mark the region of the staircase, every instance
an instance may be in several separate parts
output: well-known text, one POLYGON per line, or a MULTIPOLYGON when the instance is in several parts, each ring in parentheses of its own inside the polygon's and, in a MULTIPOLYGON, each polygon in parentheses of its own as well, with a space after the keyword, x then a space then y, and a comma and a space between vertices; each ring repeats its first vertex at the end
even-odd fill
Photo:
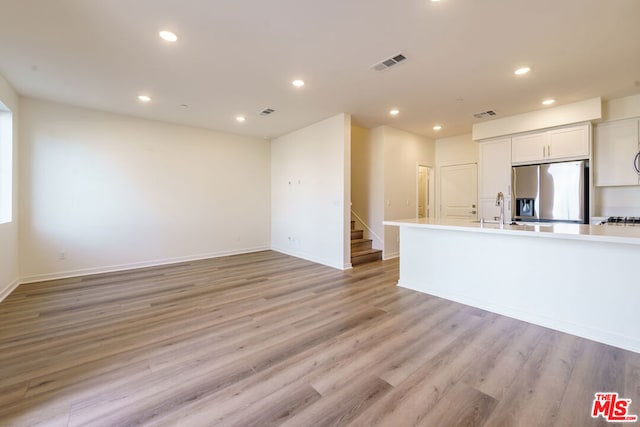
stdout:
POLYGON ((363 238, 363 230, 355 230, 355 221, 351 220, 351 262, 352 266, 374 261, 382 260, 382 250, 372 249, 372 240, 363 238))

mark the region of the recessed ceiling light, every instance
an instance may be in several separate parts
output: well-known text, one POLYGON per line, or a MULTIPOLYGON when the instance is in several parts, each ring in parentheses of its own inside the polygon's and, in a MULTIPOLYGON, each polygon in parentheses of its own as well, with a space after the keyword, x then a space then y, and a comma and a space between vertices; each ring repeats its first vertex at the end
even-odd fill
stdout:
POLYGON ((435 125, 433 128, 433 130, 438 131, 442 129, 442 126, 440 125, 435 125))
POLYGON ((528 67, 521 67, 514 71, 514 74, 519 75, 523 75, 528 73, 531 69, 528 67))
POLYGON ((395 116, 399 114, 399 110, 397 109, 393 109, 389 111, 389 114, 393 116, 395 116))
POLYGON ((542 102, 543 105, 550 105, 554 103, 555 103, 555 99, 547 99, 542 102))
POLYGON ((239 123, 245 122, 246 118, 243 116, 236 116, 236 121, 241 122, 239 123))
POLYGON ((163 30, 159 32, 159 36, 164 40, 169 42, 173 42, 177 41, 178 38, 176 34, 170 31, 164 30, 163 30))
POLYGON ((144 102, 150 102, 152 98, 146 95, 140 95, 137 97, 139 101, 144 102))
POLYGON ((296 87, 301 87, 305 85, 305 82, 302 80, 297 79, 292 82, 292 85, 296 87))

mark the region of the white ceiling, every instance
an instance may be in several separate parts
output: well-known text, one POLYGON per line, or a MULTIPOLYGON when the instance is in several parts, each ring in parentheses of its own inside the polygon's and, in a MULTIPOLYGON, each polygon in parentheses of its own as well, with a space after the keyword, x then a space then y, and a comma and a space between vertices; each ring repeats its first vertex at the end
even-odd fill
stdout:
POLYGON ((499 117, 545 108, 539 102, 548 97, 557 98, 557 105, 602 95, 605 99, 640 93, 640 0, 369 0, 232 0, 0 0, 0 73, 23 95, 158 120, 181 123, 239 134, 272 138, 342 112, 352 113, 354 123, 368 128, 385 124, 433 138, 470 133, 474 113, 494 108, 499 117), (371 70, 370 66, 400 51, 409 58, 406 62, 382 73, 371 70), (180 37, 176 44, 167 44, 156 35, 163 29, 173 30, 180 37), (527 76, 513 76, 515 68, 526 65, 533 69, 527 76), (141 104, 135 97, 142 92, 153 97, 151 104, 141 104), (290 86, 293 78, 303 78, 307 84, 300 90, 290 86), (277 111, 269 117, 259 117, 258 112, 268 106, 277 111), (247 115, 246 123, 237 123, 233 118, 238 114, 247 115), (395 118, 387 113, 393 106, 402 112, 395 118), (439 133, 431 129, 436 123, 444 126, 439 133))

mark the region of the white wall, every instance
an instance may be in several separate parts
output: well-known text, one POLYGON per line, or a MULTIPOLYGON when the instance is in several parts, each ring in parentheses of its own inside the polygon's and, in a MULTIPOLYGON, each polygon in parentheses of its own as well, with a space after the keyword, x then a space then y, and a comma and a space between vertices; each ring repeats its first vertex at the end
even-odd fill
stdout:
POLYGON ((269 248, 269 205, 270 147, 267 141, 223 134, 207 130, 134 118, 36 100, 22 98, 20 111, 21 141, 21 276, 24 281, 157 264, 265 249, 269 248))
MULTIPOLYGON (((591 216, 636 216, 640 215, 640 186, 631 186, 627 187, 595 187, 594 192, 594 211, 591 216)), ((610 121, 636 117, 640 117, 640 94, 637 95, 614 99, 603 102, 603 117, 606 121, 610 121)))
POLYGON ((370 139, 369 143, 370 155, 370 177, 368 182, 369 200, 368 212, 365 217, 372 232, 373 236, 368 237, 373 239, 373 248, 384 250, 384 236, 385 226, 382 224, 385 219, 385 195, 384 191, 385 181, 385 159, 384 155, 385 139, 385 127, 378 127, 371 130, 369 135, 370 139))
POLYGON ((350 268, 349 237, 350 205, 350 138, 351 129, 350 116, 346 114, 338 115, 271 141, 271 243, 272 249, 340 269, 350 268))
POLYGON ((373 248, 378 249, 383 249, 383 241, 381 235, 383 227, 382 223, 384 214, 383 207, 384 190, 383 173, 384 169, 382 148, 384 144, 375 144, 368 129, 363 128, 353 125, 351 131, 351 195, 352 211, 355 215, 351 219, 355 220, 358 227, 364 229, 364 238, 371 239, 373 248))
POLYGON ((373 240, 373 248, 382 249, 385 260, 399 255, 399 237, 397 227, 384 226, 382 221, 412 218, 416 217, 417 205, 417 181, 418 165, 435 167, 435 143, 427 138, 387 126, 381 126, 369 130, 354 127, 352 146, 352 156, 353 210, 371 230, 367 237, 373 240))
MULTIPOLYGON (((383 129, 384 137, 384 220, 392 220, 416 218, 417 209, 418 165, 436 166, 435 144, 430 139, 384 125, 383 129)), ((384 258, 388 259, 399 256, 399 232, 398 227, 384 226, 384 258)))
POLYGON ((12 130, 12 155, 13 159, 12 178, 12 209, 11 222, 0 224, 0 301, 6 297, 18 284, 19 271, 18 260, 18 226, 19 222, 18 217, 19 213, 18 204, 18 140, 19 132, 18 128, 19 114, 19 99, 17 94, 7 81, 0 74, 0 104, 5 105, 0 110, 5 110, 5 118, 8 119, 6 111, 7 109, 11 111, 12 130))
POLYGON ((441 168, 445 166, 460 165, 465 164, 478 163, 479 153, 479 144, 473 140, 471 133, 457 136, 439 139, 435 140, 435 151, 437 168, 436 177, 436 216, 440 217, 441 193, 441 168))

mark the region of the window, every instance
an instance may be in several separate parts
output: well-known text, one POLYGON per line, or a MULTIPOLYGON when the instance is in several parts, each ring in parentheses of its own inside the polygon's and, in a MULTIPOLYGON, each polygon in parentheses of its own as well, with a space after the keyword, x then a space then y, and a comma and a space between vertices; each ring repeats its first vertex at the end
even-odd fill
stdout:
POLYGON ((12 113, 0 101, 0 224, 6 223, 12 221, 12 180, 13 174, 12 170, 13 166, 12 145, 12 113))

